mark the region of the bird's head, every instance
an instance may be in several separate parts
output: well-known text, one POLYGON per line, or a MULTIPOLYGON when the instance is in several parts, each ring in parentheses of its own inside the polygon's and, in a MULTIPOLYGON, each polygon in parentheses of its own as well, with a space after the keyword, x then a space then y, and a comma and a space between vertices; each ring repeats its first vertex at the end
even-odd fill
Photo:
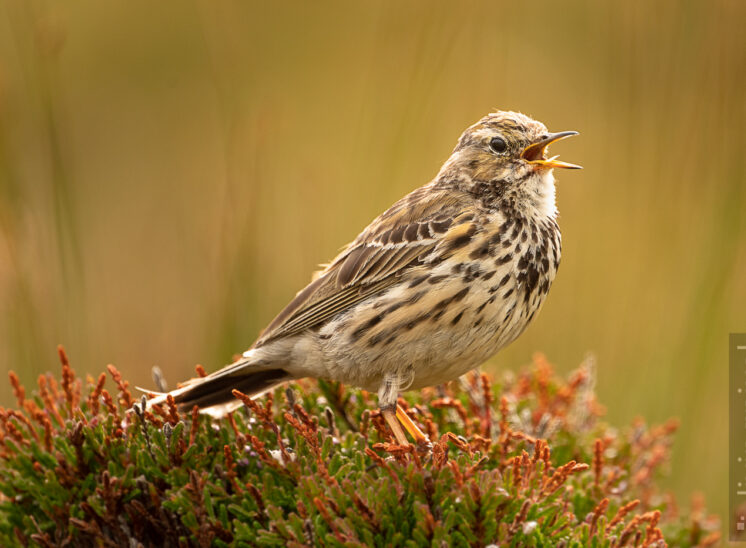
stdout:
POLYGON ((520 202, 528 201, 528 205, 543 206, 535 202, 551 198, 551 204, 545 204, 554 208, 554 179, 552 173, 553 168, 579 169, 581 166, 559 161, 556 156, 548 157, 547 151, 550 144, 576 134, 575 130, 550 133, 545 125, 520 113, 504 111, 499 111, 489 114, 467 129, 460 138, 451 156, 441 170, 440 178, 459 182, 459 186, 487 200, 513 199, 520 202))

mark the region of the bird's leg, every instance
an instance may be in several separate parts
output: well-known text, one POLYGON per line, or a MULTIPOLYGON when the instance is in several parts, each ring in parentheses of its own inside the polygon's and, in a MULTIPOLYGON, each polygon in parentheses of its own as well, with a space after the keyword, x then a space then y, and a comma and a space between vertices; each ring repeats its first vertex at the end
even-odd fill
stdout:
POLYGON ((398 375, 386 375, 379 391, 379 403, 382 415, 383 415, 392 431, 397 441, 401 445, 406 445, 409 443, 403 430, 402 426, 412 435, 418 447, 430 447, 430 442, 424 434, 397 403, 399 387, 401 381, 398 375))
POLYGON ((400 445, 408 445, 409 443, 401 426, 397 419, 397 415, 395 412, 393 407, 381 407, 381 412, 393 432, 397 442, 400 445))
POLYGON ((398 375, 387 374, 384 378, 378 392, 379 406, 382 414, 395 436, 397 443, 401 445, 408 445, 408 441, 400 424, 397 420, 397 412, 396 414, 398 394, 400 382, 398 375))
POLYGON ((396 410, 396 417, 404 428, 406 429, 416 442, 417 446, 421 448, 424 447, 429 448, 431 444, 430 440, 426 436, 410 418, 402 408, 397 403, 396 410))

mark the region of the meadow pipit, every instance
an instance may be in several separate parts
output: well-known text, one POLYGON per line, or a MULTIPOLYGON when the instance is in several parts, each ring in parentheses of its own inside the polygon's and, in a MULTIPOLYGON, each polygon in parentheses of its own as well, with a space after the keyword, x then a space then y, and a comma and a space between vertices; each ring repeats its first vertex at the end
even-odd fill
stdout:
MULTIPOLYGON (((374 220, 280 312, 241 359, 205 377, 190 380, 170 393, 180 407, 190 409, 197 404, 203 412, 219 416, 236 407, 234 388, 254 397, 291 378, 314 377, 338 381, 378 392, 379 406, 398 443, 407 443, 397 417, 419 443, 427 440, 397 404, 398 392, 442 383, 462 376, 517 338, 540 309, 559 266, 561 241, 557 220, 553 168, 579 168, 545 156, 548 145, 577 132, 549 133, 543 124, 519 113, 495 111, 464 131, 449 159, 431 182, 411 192, 374 220)), ((150 402, 157 403, 166 397, 162 395, 150 402)))

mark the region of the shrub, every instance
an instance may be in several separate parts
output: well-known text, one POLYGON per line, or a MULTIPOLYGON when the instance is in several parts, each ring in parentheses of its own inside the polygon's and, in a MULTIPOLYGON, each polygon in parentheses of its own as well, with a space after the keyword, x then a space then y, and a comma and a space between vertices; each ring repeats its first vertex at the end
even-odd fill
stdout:
POLYGON ((649 427, 641 420, 619 431, 604 423, 593 390, 593 367, 587 362, 563 381, 540 355, 526 371, 493 384, 485 374, 475 374, 448 385, 407 394, 400 402, 434 442, 430 454, 395 445, 376 407, 376 396, 323 381, 298 381, 253 402, 243 396, 244 408, 217 422, 196 413, 179 413, 172 404, 143 411, 119 372, 111 365, 107 369, 117 395, 108 392, 106 374, 83 381, 75 376, 61 347, 62 374, 60 383, 50 374, 40 376, 34 393, 29 397, 15 374, 9 374, 19 408, 0 410, 0 541, 1 545, 84 546, 489 546, 710 546, 719 542, 718 519, 705 516, 700 502, 686 516, 679 513, 673 498, 655 485, 668 460, 675 422, 649 427))

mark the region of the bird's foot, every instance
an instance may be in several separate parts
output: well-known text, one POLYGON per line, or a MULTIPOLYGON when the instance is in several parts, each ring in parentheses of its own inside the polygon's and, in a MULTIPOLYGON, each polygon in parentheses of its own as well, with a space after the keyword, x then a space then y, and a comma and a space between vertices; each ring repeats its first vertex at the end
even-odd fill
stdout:
POLYGON ((415 439, 415 446, 420 453, 429 453, 432 449, 432 443, 406 413, 402 407, 397 404, 396 411, 396 417, 402 425, 410 434, 415 439))

